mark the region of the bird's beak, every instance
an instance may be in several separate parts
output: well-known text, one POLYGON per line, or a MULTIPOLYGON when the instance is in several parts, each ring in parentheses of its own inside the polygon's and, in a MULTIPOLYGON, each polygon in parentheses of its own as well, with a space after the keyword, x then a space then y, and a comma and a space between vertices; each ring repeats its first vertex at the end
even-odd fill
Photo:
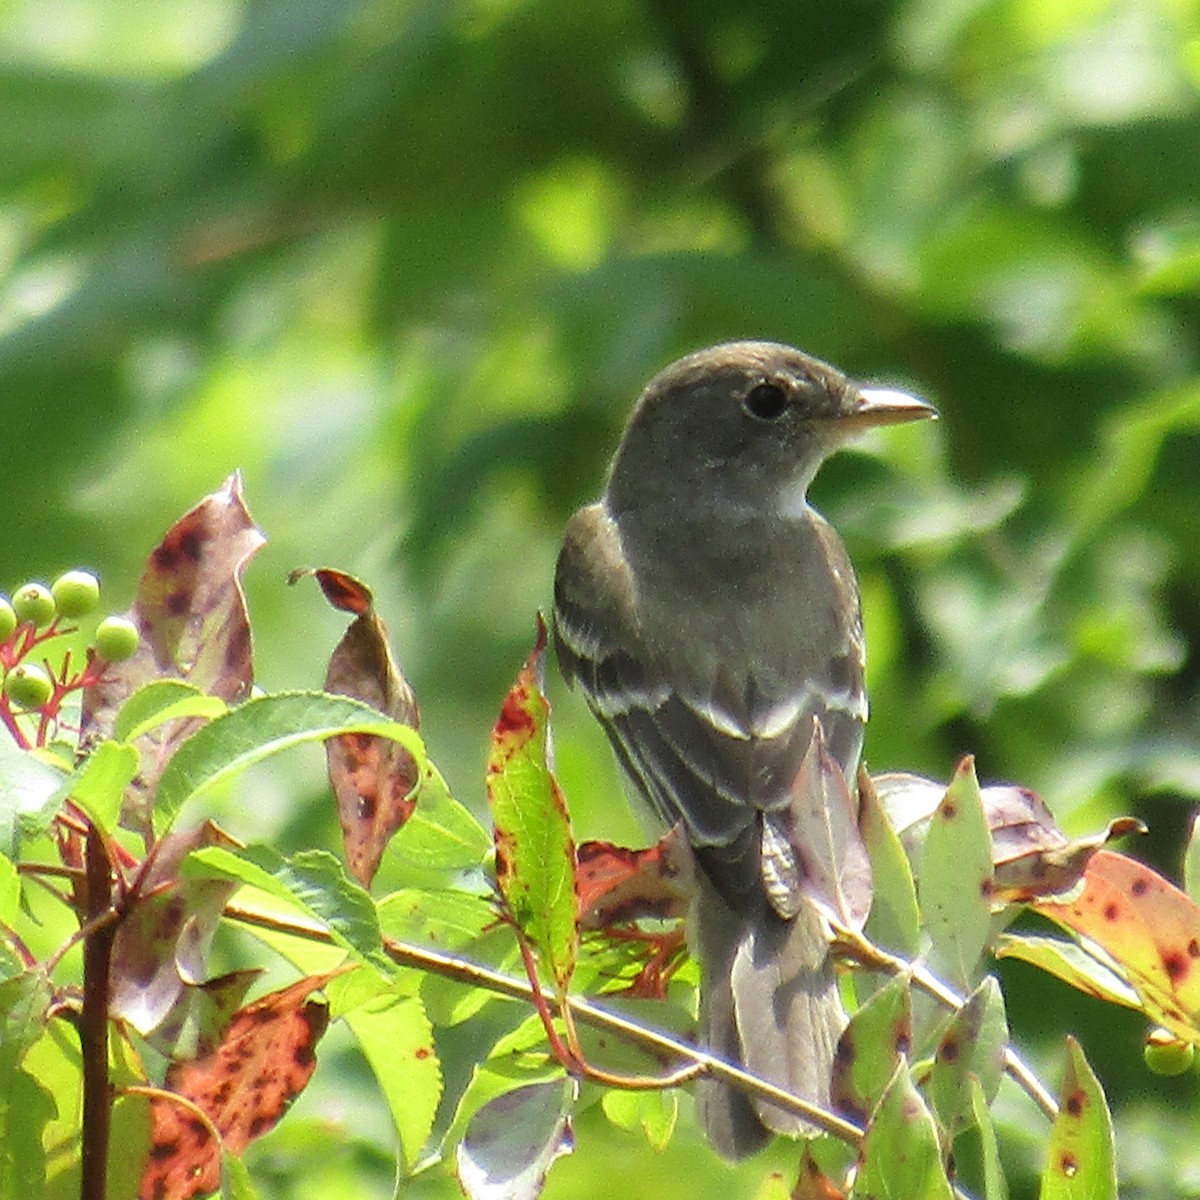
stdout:
POLYGON ((848 424, 858 428, 864 428, 901 423, 918 419, 936 419, 939 415, 937 410, 926 401, 901 391, 881 388, 858 388, 848 398, 841 418, 848 424))

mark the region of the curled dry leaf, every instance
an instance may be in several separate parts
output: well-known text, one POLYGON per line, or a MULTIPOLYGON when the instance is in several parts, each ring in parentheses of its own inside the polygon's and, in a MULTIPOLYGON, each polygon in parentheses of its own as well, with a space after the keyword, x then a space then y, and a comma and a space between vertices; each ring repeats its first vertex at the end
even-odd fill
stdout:
MULTIPOLYGON (((1070 839, 1062 832, 1045 802, 1033 791, 1016 785, 992 784, 980 789, 992 843, 994 900, 998 903, 1027 903, 1041 897, 1063 894, 1077 885, 1091 856, 1113 839, 1134 832, 1145 832, 1145 827, 1137 818, 1125 817, 1111 821, 1104 831, 1084 838, 1070 839)), ((913 774, 886 773, 871 777, 876 793, 910 857, 916 861, 932 816, 947 791, 945 785, 913 774)))
MULTIPOLYGON (((149 558, 128 615, 140 632, 137 654, 123 662, 109 665, 100 681, 83 692, 81 749, 86 752, 112 734, 116 715, 123 702, 141 686, 156 679, 179 679, 232 704, 248 697, 253 681, 251 630, 241 576, 248 561, 265 542, 244 503, 240 475, 235 473, 171 527, 149 558)), ((167 761, 200 722, 195 718, 167 722, 137 740, 142 766, 127 791, 121 820, 129 827, 149 835, 151 798, 167 761)))
MULTIPOLYGON (((336 798, 349 869, 362 886, 369 886, 389 840, 411 815, 416 805, 417 766, 410 754, 392 740, 364 734, 346 734, 326 741, 329 776, 336 798)), ((371 592, 364 584, 343 572, 323 567, 311 572, 334 608, 357 614, 331 656, 324 685, 327 691, 361 700, 414 729, 419 728, 419 712, 415 695, 394 662, 385 625, 374 609, 371 592)))
POLYGON ((111 968, 110 1012, 126 1021, 161 1052, 171 1057, 207 1052, 220 1034, 223 1022, 239 1004, 257 972, 241 972, 208 981, 205 960, 226 902, 238 885, 217 879, 178 879, 179 865, 190 851, 208 846, 234 846, 234 842, 209 821, 194 830, 166 835, 158 845, 152 861, 140 881, 137 897, 128 903, 114 941, 111 968), (180 1038, 186 1033, 190 1043, 181 1047, 180 1038))
POLYGON ((219 1045, 211 1055, 193 1062, 172 1064, 163 1089, 178 1094, 204 1113, 221 1137, 220 1147, 205 1122, 189 1107, 165 1097, 151 1100, 152 1146, 139 1191, 141 1200, 187 1200, 216 1190, 220 1184, 221 1148, 229 1155, 240 1155, 251 1141, 272 1129, 309 1080, 316 1066, 315 1047, 329 1022, 326 1004, 308 998, 332 977, 334 972, 305 978, 286 988, 266 995, 236 1013, 219 1045))
POLYGON ((592 930, 625 923, 643 917, 670 919, 683 917, 694 889, 691 856, 675 827, 651 847, 635 850, 600 841, 588 841, 580 844, 577 853, 576 891, 581 928, 592 930))

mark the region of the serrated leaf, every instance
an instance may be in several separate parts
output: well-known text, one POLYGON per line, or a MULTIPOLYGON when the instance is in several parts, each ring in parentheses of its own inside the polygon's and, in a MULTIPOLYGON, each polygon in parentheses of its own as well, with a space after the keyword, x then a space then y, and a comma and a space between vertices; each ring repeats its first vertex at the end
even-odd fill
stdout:
POLYGON ((235 852, 217 846, 194 851, 183 863, 180 873, 182 878, 223 878, 237 880, 290 903, 328 929, 336 942, 365 960, 390 967, 382 955, 382 939, 374 904, 369 895, 347 876, 341 863, 334 855, 322 850, 301 851, 286 858, 270 847, 254 846, 235 852))
POLYGON ((93 823, 108 836, 115 829, 126 789, 139 770, 139 756, 135 747, 116 741, 107 741, 99 744, 72 776, 67 779, 60 790, 63 800, 68 799, 84 812, 93 823))
POLYGON ((515 920, 534 947, 544 968, 560 991, 567 989, 579 950, 575 877, 575 845, 566 803, 547 761, 550 709, 539 682, 545 645, 545 628, 539 625, 538 642, 505 700, 493 734, 487 770, 487 790, 495 828, 496 868, 499 888, 515 920))
POLYGON ((20 749, 5 733, 0 739, 0 851, 13 861, 20 861, 22 840, 45 833, 59 807, 60 790, 67 772, 45 761, 35 753, 20 749))
POLYGON ((1040 1200, 1117 1200, 1118 1191, 1112 1121, 1103 1092, 1077 1041, 1069 1036, 1067 1040, 1068 1061, 1061 1092, 1059 1113, 1052 1126, 1046 1164, 1041 1181, 1040 1200))
POLYGON ((385 851, 385 858, 390 862, 395 859, 402 875, 424 872, 443 878, 446 872, 467 870, 480 867, 490 853, 492 845, 491 836, 469 810, 451 796, 444 780, 432 763, 428 763, 422 778, 416 809, 395 838, 390 841, 385 851))
POLYGON ((42 1149, 42 1134, 55 1111, 54 1102, 41 1083, 21 1068, 27 1054, 43 1032, 46 1008, 51 998, 50 983, 40 971, 28 971, 0 983, 0 1198, 20 1200, 41 1194, 45 1175, 45 1156, 42 1149))
POLYGON ((138 688, 121 706, 114 720, 112 739, 130 743, 169 720, 197 718, 210 719, 223 714, 229 706, 223 699, 205 693, 195 686, 178 679, 158 679, 138 688))
POLYGON ((569 1119, 578 1095, 578 1083, 571 1078, 552 1082, 525 1085, 494 1099, 477 1112, 455 1154, 459 1180, 470 1200, 533 1200, 540 1195, 548 1172, 554 1161, 574 1149, 569 1119))
POLYGON ((953 1200, 953 1193, 942 1162, 941 1148, 933 1118, 913 1083, 907 1064, 902 1062, 896 1069, 865 1134, 860 1165, 850 1195, 852 1200, 953 1200))
POLYGON ((966 758, 960 764, 942 800, 933 814, 921 851, 918 892, 922 914, 933 945, 934 965, 962 992, 971 987, 990 933, 993 867, 991 840, 972 758, 966 758))
POLYGON ((405 747, 423 769, 426 762, 423 745, 415 731, 354 700, 316 692, 288 692, 253 698, 200 728, 179 747, 162 773, 154 797, 154 828, 160 834, 168 830, 188 800, 270 756, 298 744, 321 741, 336 734, 354 732, 370 733, 397 741, 405 747))
POLYGON ((419 997, 384 994, 373 998, 341 1015, 357 1040, 386 1100, 400 1144, 402 1158, 407 1170, 412 1171, 431 1133, 443 1089, 441 1065, 434 1045, 432 1028, 419 997))

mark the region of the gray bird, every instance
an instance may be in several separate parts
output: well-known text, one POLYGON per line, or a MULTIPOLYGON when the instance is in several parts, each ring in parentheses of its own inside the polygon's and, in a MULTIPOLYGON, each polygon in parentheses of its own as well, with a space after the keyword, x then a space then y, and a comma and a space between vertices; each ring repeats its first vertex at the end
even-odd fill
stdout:
MULTIPOLYGON (((865 428, 937 415, 930 405, 902 392, 858 387, 832 367, 788 346, 765 342, 732 342, 689 355, 660 372, 641 394, 615 455, 601 501, 578 511, 569 522, 556 569, 554 623, 559 664, 569 684, 578 683, 636 789, 664 822, 681 825, 699 869, 689 935, 702 966, 701 1027, 708 1050, 809 1101, 827 1107, 834 1048, 846 1020, 836 989, 823 919, 787 881, 797 876, 788 823, 794 783, 818 722, 827 748, 850 782, 855 779, 867 714, 862 623, 857 583, 841 540, 807 501, 807 488, 824 459, 865 428)), ((696 1097, 706 1134, 718 1153, 735 1160, 762 1146, 771 1131, 796 1135, 812 1131, 798 1116, 712 1080, 700 1080, 696 1097)))

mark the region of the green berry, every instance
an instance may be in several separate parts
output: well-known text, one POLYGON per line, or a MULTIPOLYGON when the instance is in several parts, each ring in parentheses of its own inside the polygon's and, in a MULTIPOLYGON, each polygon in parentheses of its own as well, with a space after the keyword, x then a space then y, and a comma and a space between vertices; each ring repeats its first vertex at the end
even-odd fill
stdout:
POLYGON ((78 570, 71 570, 63 574, 52 584, 50 589, 58 611, 62 616, 73 619, 84 616, 95 608, 99 601, 100 587, 98 578, 89 572, 78 570))
POLYGON ((136 653, 139 642, 139 635, 136 625, 128 618, 117 616, 111 616, 104 619, 97 628, 95 638, 96 647, 100 656, 110 662, 119 662, 130 658, 136 653))
POLYGON ((40 583, 27 583, 15 592, 11 603, 16 615, 20 621, 27 622, 38 628, 48 625, 56 616, 56 606, 54 598, 49 589, 40 583))
POLYGON ((30 710, 39 708, 49 700, 53 692, 53 686, 50 676, 40 667, 27 663, 21 663, 8 672, 4 681, 3 690, 6 697, 19 708, 30 710))
POLYGON ((1162 1076, 1172 1076, 1179 1075, 1190 1069, 1195 1059, 1195 1047, 1193 1043, 1179 1040, 1165 1031, 1157 1030, 1149 1034, 1143 1050, 1145 1064, 1152 1073, 1162 1076))
POLYGON ((16 614, 10 602, 4 597, 0 597, 0 642, 7 640, 15 630, 18 623, 16 614))

